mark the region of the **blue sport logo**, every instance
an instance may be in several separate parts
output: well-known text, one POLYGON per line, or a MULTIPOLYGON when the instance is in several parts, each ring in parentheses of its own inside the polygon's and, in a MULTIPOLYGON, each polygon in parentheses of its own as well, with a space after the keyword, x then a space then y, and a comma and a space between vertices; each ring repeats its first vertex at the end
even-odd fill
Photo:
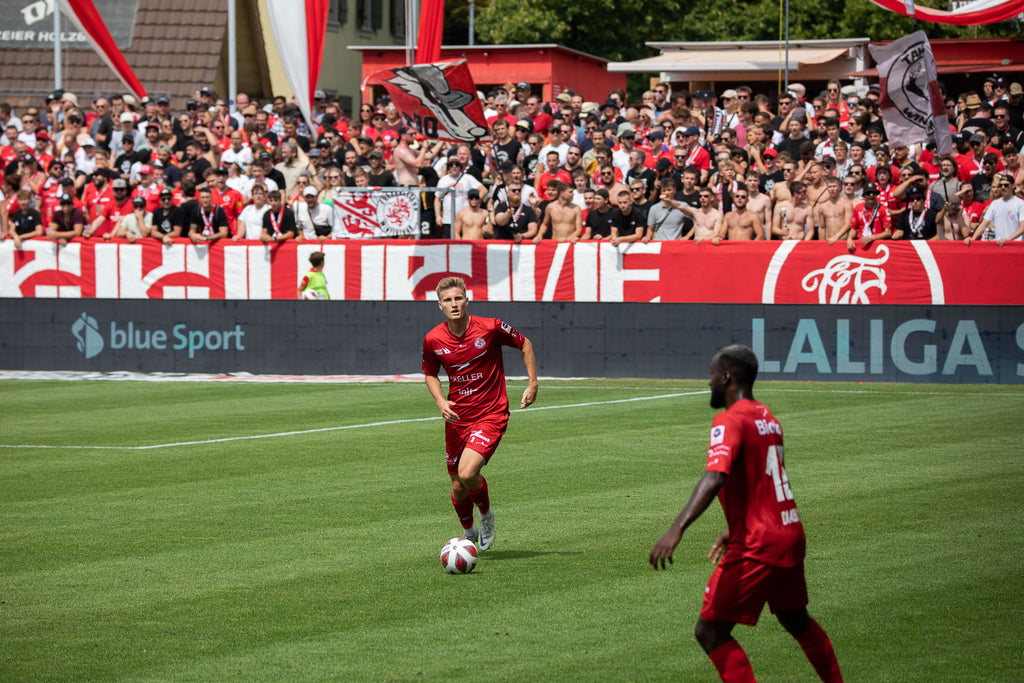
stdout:
POLYGON ((95 357, 103 351, 105 345, 103 336, 99 330, 98 323, 94 318, 83 312, 77 320, 72 324, 71 331, 76 340, 76 347, 87 359, 95 357))

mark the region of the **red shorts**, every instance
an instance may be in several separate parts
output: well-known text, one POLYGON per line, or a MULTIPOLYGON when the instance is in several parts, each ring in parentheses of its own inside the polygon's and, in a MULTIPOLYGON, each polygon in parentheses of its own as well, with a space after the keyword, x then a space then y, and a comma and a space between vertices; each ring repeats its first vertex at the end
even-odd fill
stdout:
POLYGON ((445 423, 446 458, 447 470, 450 475, 458 472, 459 461, 464 450, 470 449, 482 455, 488 463, 506 430, 509 416, 505 414, 485 416, 472 423, 445 423))
POLYGON ((700 617, 706 621, 717 621, 743 624, 755 626, 766 602, 772 612, 801 610, 808 605, 808 597, 803 565, 781 568, 738 556, 724 558, 714 570, 705 591, 700 617))

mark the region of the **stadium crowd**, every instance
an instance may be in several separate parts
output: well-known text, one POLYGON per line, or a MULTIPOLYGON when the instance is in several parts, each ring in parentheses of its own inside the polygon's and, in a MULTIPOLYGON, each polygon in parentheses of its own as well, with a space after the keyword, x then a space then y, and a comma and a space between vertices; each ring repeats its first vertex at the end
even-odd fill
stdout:
POLYGON ((263 106, 240 92, 232 105, 203 86, 181 111, 172 111, 168 98, 98 97, 85 104, 74 93, 57 91, 19 115, 0 101, 0 157, 4 170, 0 213, 3 235, 18 247, 26 239, 160 239, 187 238, 197 243, 220 239, 323 240, 344 236, 333 224, 336 187, 424 186, 448 192, 422 192, 421 236, 459 239, 648 241, 681 240, 817 239, 844 243, 852 250, 878 239, 1020 240, 1024 234, 1024 177, 1019 156, 1024 145, 1024 88, 994 74, 973 91, 943 94, 955 149, 940 157, 934 145, 889 146, 881 119, 878 88, 832 82, 815 95, 796 82, 774 99, 747 86, 689 93, 660 82, 633 102, 620 89, 594 103, 566 88, 551 102, 543 102, 528 83, 508 84, 479 95, 494 136, 492 142, 451 146, 428 140, 406 124, 388 100, 363 104, 350 120, 338 102, 317 91, 314 106, 315 131, 308 128, 296 105, 279 96, 263 106))

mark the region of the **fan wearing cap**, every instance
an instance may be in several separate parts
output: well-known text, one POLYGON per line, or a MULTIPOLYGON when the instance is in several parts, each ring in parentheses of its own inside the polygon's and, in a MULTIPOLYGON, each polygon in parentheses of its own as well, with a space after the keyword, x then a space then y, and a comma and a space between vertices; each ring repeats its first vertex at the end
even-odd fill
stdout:
POLYGON ((83 233, 83 237, 87 238, 94 237, 102 237, 113 231, 121 219, 132 211, 132 202, 127 181, 122 178, 115 178, 111 184, 113 200, 101 204, 102 208, 83 233))
POLYGON ((847 247, 850 252, 854 252, 858 244, 863 248, 867 248, 873 241, 888 239, 892 236, 891 218, 887 208, 878 201, 880 193, 878 187, 873 183, 867 183, 863 189, 863 203, 857 206, 853 211, 851 219, 850 228, 846 241, 847 247))
POLYGON ((85 215, 81 208, 76 205, 76 200, 72 194, 66 193, 58 196, 58 206, 47 225, 46 237, 57 242, 62 245, 66 245, 68 241, 83 234, 86 221, 85 215))
POLYGON ((699 171, 700 175, 698 184, 703 185, 707 183, 710 174, 711 164, 711 158, 709 152, 699 144, 700 129, 694 125, 683 128, 678 128, 673 131, 673 142, 677 144, 675 151, 676 155, 682 154, 685 158, 683 162, 683 168, 693 166, 699 171))
POLYGON ((294 214, 297 227, 296 241, 301 242, 305 240, 315 241, 321 243, 330 238, 333 230, 334 220, 333 205, 321 204, 318 199, 319 192, 314 186, 306 186, 302 192, 302 196, 294 201, 291 207, 294 214))
POLYGON ((132 140, 134 145, 133 149, 140 149, 144 146, 146 141, 144 133, 136 129, 137 119, 131 112, 123 112, 118 119, 119 125, 111 134, 109 148, 113 154, 117 154, 123 149, 127 149, 122 142, 127 138, 132 140))
POLYGON ((146 211, 146 198, 139 196, 132 198, 132 211, 121 218, 118 223, 112 231, 104 235, 104 240, 108 241, 112 238, 124 238, 130 243, 134 243, 138 238, 150 236, 152 225, 152 214, 146 211))
POLYGON ((8 216, 8 236, 13 240, 15 249, 21 249, 22 241, 44 235, 44 231, 40 214, 32 206, 34 196, 31 190, 22 189, 17 192, 16 199, 18 208, 8 216))
POLYGON ((184 220, 175 220, 175 213, 179 211, 179 207, 174 206, 174 193, 168 188, 163 188, 160 192, 158 197, 159 205, 152 211, 150 237, 161 240, 166 244, 172 244, 174 238, 181 237, 184 220))
POLYGON ((368 158, 370 168, 367 172, 370 185, 376 187, 393 187, 397 185, 394 175, 385 168, 385 163, 383 154, 378 150, 374 150, 369 153, 368 158))
POLYGON ((892 236, 893 240, 929 240, 936 239, 938 230, 936 217, 938 212, 926 206, 926 193, 921 187, 912 186, 904 193, 909 205, 897 218, 892 236))
POLYGON ((229 234, 233 236, 236 232, 237 220, 245 205, 245 200, 241 193, 227 184, 229 172, 225 166, 221 166, 214 170, 213 178, 214 182, 211 191, 213 203, 223 209, 227 218, 229 234))
POLYGON ((486 196, 486 189, 479 180, 466 172, 462 160, 457 156, 451 156, 447 162, 447 170, 445 174, 438 182, 438 187, 450 192, 435 192, 434 205, 437 224, 441 229, 441 237, 449 240, 452 236, 451 228, 455 217, 463 208, 469 205, 467 195, 468 191, 475 189, 480 193, 482 204, 486 196))
POLYGON ((983 218, 972 235, 968 235, 964 241, 968 246, 973 240, 984 239, 993 239, 1002 247, 1007 241, 1024 241, 1024 200, 1015 195, 1013 178, 1006 174, 1000 174, 993 193, 998 192, 998 197, 992 200, 985 212, 983 218))
POLYGON ((456 240, 480 240, 485 238, 484 232, 490 217, 488 211, 482 207, 480 192, 472 188, 466 195, 468 205, 457 213, 452 227, 452 238, 456 240))

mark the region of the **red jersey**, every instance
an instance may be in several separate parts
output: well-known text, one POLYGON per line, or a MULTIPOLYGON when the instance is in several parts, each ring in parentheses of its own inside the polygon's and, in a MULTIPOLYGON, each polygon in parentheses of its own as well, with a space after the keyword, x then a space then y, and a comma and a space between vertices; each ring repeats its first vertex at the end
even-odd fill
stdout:
POLYGON ((877 202, 873 210, 867 210, 863 202, 855 207, 851 222, 851 227, 853 231, 853 239, 865 237, 870 235, 879 234, 891 228, 891 222, 889 214, 885 207, 877 202))
POLYGON ((93 237, 99 237, 113 231, 117 224, 123 217, 133 212, 132 198, 128 197, 120 206, 115 201, 111 200, 102 211, 101 215, 106 219, 93 233, 93 237))
POLYGON ((59 197, 62 193, 62 187, 59 180, 48 177, 39 191, 40 203, 40 212, 43 226, 48 227, 53 215, 59 204, 59 197))
POLYGON ((98 190, 93 182, 85 185, 81 202, 85 205, 88 222, 94 221, 103 211, 106 206, 114 202, 113 192, 111 187, 108 183, 103 190, 98 190))
POLYGON ((235 235, 237 217, 243 209, 245 204, 244 199, 238 191, 229 187, 223 193, 216 187, 212 187, 211 192, 214 205, 222 207, 227 215, 229 234, 235 235))
POLYGON ((137 186, 132 193, 132 198, 137 197, 143 197, 146 201, 146 212, 153 213, 159 206, 159 196, 165 187, 154 182, 150 186, 146 187, 141 185, 137 186))
POLYGON ((801 565, 805 554, 805 536, 784 466, 782 427, 766 406, 752 399, 742 399, 715 417, 711 431, 706 470, 726 474, 727 478, 718 495, 728 523, 729 535, 728 554, 735 553, 768 565, 787 567, 801 565))
POLYGON ((422 355, 422 369, 425 375, 436 376, 443 365, 448 376, 449 384, 448 400, 453 403, 460 422, 471 422, 488 415, 509 413, 503 364, 502 345, 522 349, 527 339, 523 335, 499 319, 471 316, 467 329, 461 336, 453 335, 446 321, 433 328, 425 337, 422 355))

